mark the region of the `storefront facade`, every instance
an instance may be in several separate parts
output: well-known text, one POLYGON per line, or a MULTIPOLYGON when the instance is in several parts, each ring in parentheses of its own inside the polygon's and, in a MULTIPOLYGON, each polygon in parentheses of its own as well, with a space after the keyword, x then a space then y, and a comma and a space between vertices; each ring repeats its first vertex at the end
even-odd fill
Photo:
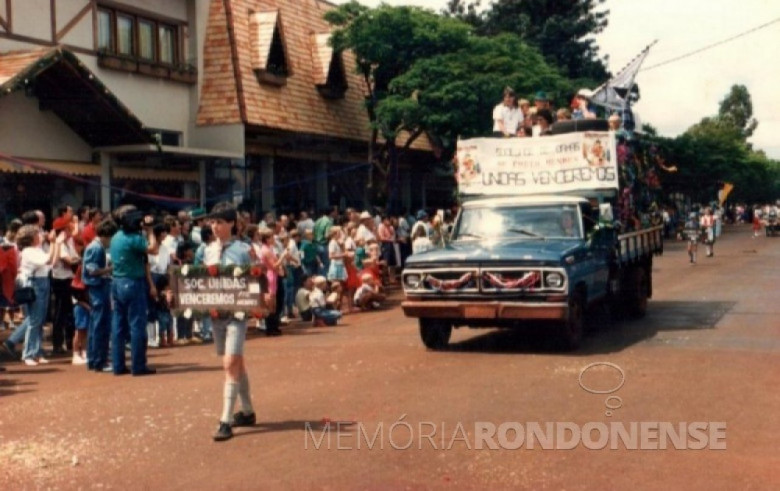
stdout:
MULTIPOLYGON (((108 210, 127 200, 158 208, 208 206, 219 200, 232 200, 255 212, 312 208, 330 205, 366 206, 372 171, 367 161, 370 132, 364 105, 364 82, 353 72, 354 60, 348 53, 335 53, 327 44, 330 30, 322 15, 333 5, 320 0, 171 0, 167 1, 59 0, 42 1, 10 0, 0 3, 0 187, 3 196, 0 211, 9 217, 33 206, 47 211, 61 205, 96 205, 108 210)), ((414 206, 418 201, 416 167, 424 167, 432 159, 428 139, 419 138, 401 164, 404 204, 414 206)))

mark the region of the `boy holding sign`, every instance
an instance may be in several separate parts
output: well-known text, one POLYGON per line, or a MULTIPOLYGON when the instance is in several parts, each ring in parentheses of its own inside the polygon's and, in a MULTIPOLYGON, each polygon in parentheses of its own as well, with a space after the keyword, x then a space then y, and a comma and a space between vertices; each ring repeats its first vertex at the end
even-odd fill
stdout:
MULTIPOLYGON (((243 352, 247 328, 246 319, 229 318, 231 319, 214 319, 212 326, 217 355, 223 356, 223 366, 225 370, 224 401, 223 409, 218 430, 213 437, 215 441, 224 441, 233 437, 232 427, 255 425, 256 416, 252 407, 248 377, 244 362, 243 352), (241 410, 234 415, 232 413, 237 397, 241 405, 241 410)), ((231 203, 223 202, 215 205, 210 216, 213 221, 212 228, 216 239, 206 249, 204 255, 204 265, 209 266, 249 265, 251 261, 250 254, 250 246, 236 238, 237 211, 231 203)))

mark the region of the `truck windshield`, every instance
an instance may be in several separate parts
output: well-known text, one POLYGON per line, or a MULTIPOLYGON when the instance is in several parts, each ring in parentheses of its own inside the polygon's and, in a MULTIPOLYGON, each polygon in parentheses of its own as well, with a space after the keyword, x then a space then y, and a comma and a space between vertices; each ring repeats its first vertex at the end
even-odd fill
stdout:
POLYGON ((583 235, 577 205, 540 205, 538 206, 470 207, 463 209, 452 235, 453 240, 476 240, 476 238, 499 239, 557 239, 561 238, 570 239, 581 239, 583 235))

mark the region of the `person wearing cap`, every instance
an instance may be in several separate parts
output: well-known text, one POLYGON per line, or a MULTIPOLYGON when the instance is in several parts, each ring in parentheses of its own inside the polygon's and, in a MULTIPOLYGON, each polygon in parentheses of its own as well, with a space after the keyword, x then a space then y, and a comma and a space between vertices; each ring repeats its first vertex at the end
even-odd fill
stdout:
POLYGON ((72 210, 69 216, 67 210, 53 222, 53 231, 57 234, 64 234, 64 240, 60 248, 58 257, 51 270, 52 278, 52 289, 54 300, 54 309, 52 327, 53 354, 63 354, 72 349, 72 342, 75 330, 74 323, 71 285, 74 277, 74 270, 80 262, 80 258, 76 250, 72 232, 72 210))
POLYGON ((109 248, 111 260, 113 264, 111 294, 113 304, 111 341, 113 373, 120 376, 131 372, 134 376, 150 375, 157 372, 147 366, 147 316, 148 296, 157 297, 156 287, 151 281, 147 254, 157 254, 159 247, 151 228, 152 222, 151 217, 145 217, 132 205, 125 205, 116 210, 115 214, 121 226, 120 230, 112 237, 109 248), (129 337, 131 348, 131 370, 126 367, 125 344, 129 337))
POLYGON ((412 241, 416 237, 420 236, 419 230, 423 229, 426 237, 430 238, 432 231, 432 226, 431 226, 428 213, 422 209, 417 212, 416 217, 417 220, 412 228, 411 233, 412 241))
POLYGON ((510 137, 519 136, 522 129, 522 125, 524 118, 522 110, 518 107, 516 95, 512 88, 506 87, 503 93, 503 101, 494 107, 493 114, 493 135, 499 137, 510 137))
POLYGON ((577 93, 571 103, 572 113, 572 119, 576 120, 585 119, 595 119, 597 116, 595 112, 590 109, 590 102, 593 92, 586 88, 582 88, 577 93))
POLYGON ((538 112, 544 109, 551 110, 550 102, 547 94, 543 91, 539 91, 535 93, 534 101, 534 105, 536 109, 538 115, 538 112))
POLYGON ((359 216, 360 223, 355 234, 355 239, 362 239, 366 243, 377 240, 374 231, 375 227, 375 223, 371 214, 367 211, 363 211, 359 216))
POLYGON ((190 239, 196 246, 200 246, 203 242, 201 234, 203 225, 204 225, 206 214, 206 210, 200 207, 194 209, 190 211, 190 217, 192 221, 193 225, 190 232, 190 239))
MULTIPOLYGON (((251 401, 249 381, 245 364, 244 349, 247 327, 246 320, 239 320, 234 317, 213 319, 212 327, 215 347, 217 355, 222 357, 225 374, 223 408, 217 432, 213 436, 214 441, 225 441, 233 437, 232 427, 251 426, 256 423, 256 417, 251 401), (239 412, 232 414, 237 398, 242 408, 239 412)), ((209 266, 247 265, 251 264, 250 245, 238 239, 237 234, 238 215, 233 203, 222 202, 215 205, 210 216, 213 220, 212 226, 215 239, 207 248, 204 255, 204 265, 209 266)))

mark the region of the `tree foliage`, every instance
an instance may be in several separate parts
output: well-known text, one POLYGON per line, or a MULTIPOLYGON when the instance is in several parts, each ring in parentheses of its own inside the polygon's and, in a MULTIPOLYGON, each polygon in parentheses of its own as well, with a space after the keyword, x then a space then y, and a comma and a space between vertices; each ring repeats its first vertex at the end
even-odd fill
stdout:
MULTIPOLYGON (((458 51, 419 60, 413 64, 407 72, 394 80, 390 87, 391 96, 385 100, 381 110, 413 100, 416 113, 412 122, 444 140, 446 146, 453 147, 458 136, 465 138, 488 134, 492 128, 491 110, 499 100, 504 87, 510 86, 521 96, 529 96, 542 86, 553 92, 564 92, 570 89, 570 84, 552 67, 547 64, 539 52, 514 35, 504 34, 493 38, 473 37, 465 48, 458 51)), ((400 121, 395 121, 400 126, 409 126, 400 121)))
POLYGON ((333 32, 331 43, 336 50, 350 49, 357 55, 358 71, 370 81, 370 87, 378 99, 385 95, 391 81, 406 71, 417 60, 458 50, 467 44, 471 29, 466 24, 455 19, 445 18, 429 10, 409 6, 394 7, 384 4, 376 8, 367 8, 354 0, 326 13, 324 19, 338 28, 333 32))
MULTIPOLYGON (((396 142, 402 131, 412 136, 403 142, 403 153, 419 135, 426 133, 441 139, 446 154, 453 150, 457 136, 471 136, 488 133, 492 126, 491 116, 493 106, 500 100, 503 87, 511 86, 520 94, 529 95, 542 87, 554 93, 570 90, 571 86, 555 69, 547 64, 542 55, 515 35, 505 34, 489 38, 475 35, 469 25, 459 20, 416 7, 392 7, 384 4, 376 8, 368 8, 353 1, 328 12, 324 18, 336 27, 330 41, 336 50, 349 49, 355 53, 358 71, 365 78, 369 91, 366 102, 373 133, 370 157, 383 177, 396 176, 398 153, 396 142)), ((388 178, 388 196, 393 197, 396 184, 388 178)))
POLYGON ((573 80, 590 81, 590 85, 598 85, 610 77, 604 59, 599 58, 598 47, 592 36, 601 32, 608 24, 608 10, 598 9, 607 0, 497 0, 491 3, 489 8, 480 12, 481 0, 450 0, 446 9, 447 14, 461 19, 474 26, 478 34, 491 36, 503 33, 514 33, 524 41, 540 50, 549 63, 560 68, 565 76, 573 80))
POLYGON ((719 112, 719 118, 724 122, 732 125, 740 131, 743 138, 749 138, 758 126, 758 121, 753 116, 752 99, 746 86, 742 85, 733 85, 729 93, 720 103, 719 112))
POLYGON ((681 191, 700 201, 707 202, 715 198, 718 182, 731 182, 735 186, 731 198, 735 200, 750 202, 774 201, 780 194, 780 163, 767 158, 763 152, 753 150, 747 139, 758 124, 752 117, 752 105, 747 87, 735 85, 721 103, 719 115, 703 119, 674 140, 669 141, 670 151, 680 171, 665 182, 668 191, 681 191))

